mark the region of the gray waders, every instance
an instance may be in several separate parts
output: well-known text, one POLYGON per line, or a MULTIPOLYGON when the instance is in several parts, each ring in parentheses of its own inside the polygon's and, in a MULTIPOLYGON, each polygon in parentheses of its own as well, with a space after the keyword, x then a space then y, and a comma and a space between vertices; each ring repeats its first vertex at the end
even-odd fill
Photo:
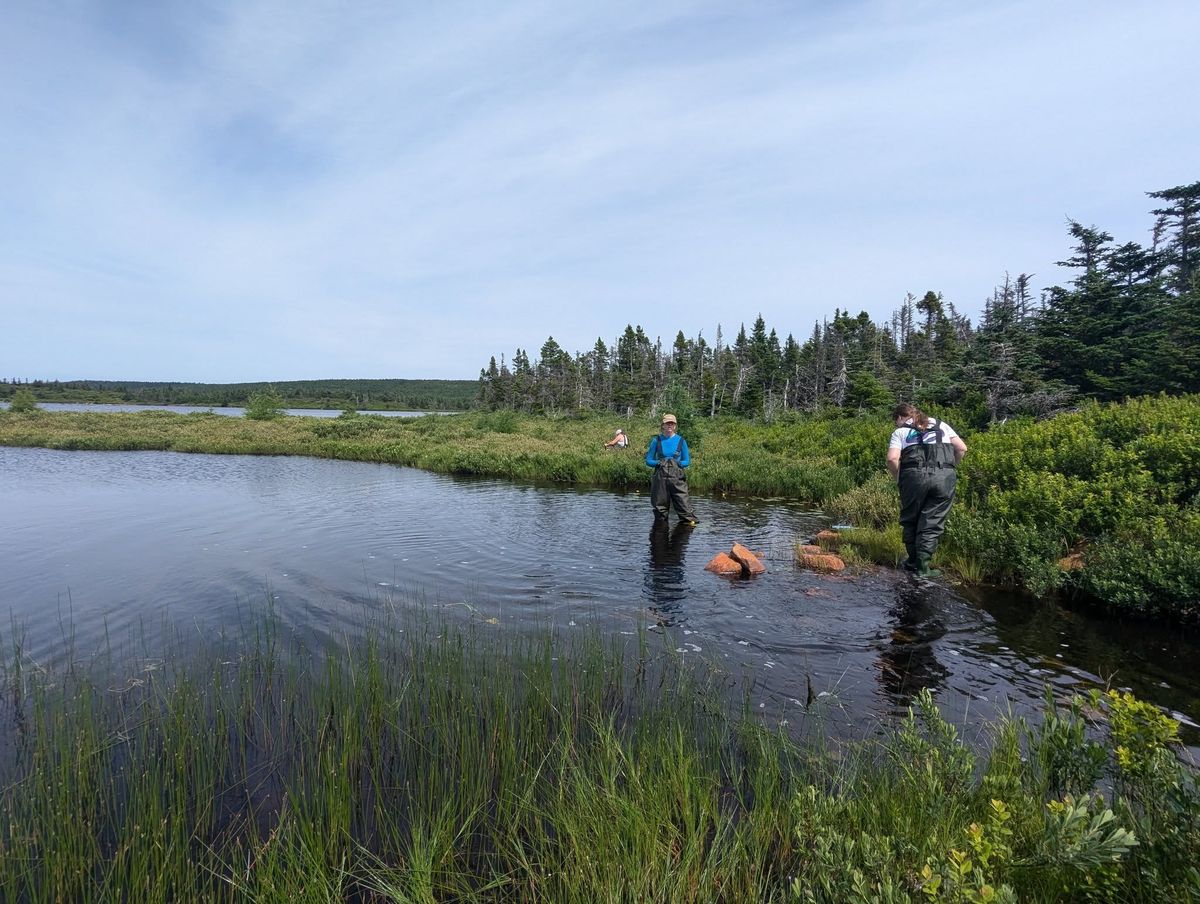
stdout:
POLYGON ((929 563, 936 550, 954 499, 957 475, 953 446, 942 441, 940 421, 934 420, 926 431, 919 431, 922 441, 902 450, 899 477, 900 517, 903 539, 908 558, 905 567, 920 574, 929 573, 929 563), (924 435, 936 431, 937 442, 924 443, 924 435))
POLYGON ((666 519, 669 515, 672 504, 682 520, 692 522, 698 520, 690 503, 689 493, 684 470, 674 458, 661 458, 653 473, 651 484, 651 496, 656 518, 666 519))

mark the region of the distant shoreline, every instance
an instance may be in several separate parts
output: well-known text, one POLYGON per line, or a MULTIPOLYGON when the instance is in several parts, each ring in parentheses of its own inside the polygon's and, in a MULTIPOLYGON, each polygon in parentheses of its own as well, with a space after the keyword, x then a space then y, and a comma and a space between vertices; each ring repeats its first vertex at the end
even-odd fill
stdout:
POLYGON ((16 382, 0 381, 0 402, 9 399, 18 391, 29 391, 38 403, 148 405, 171 405, 220 408, 245 406, 256 393, 271 393, 281 398, 284 407, 299 409, 407 411, 467 410, 475 405, 478 392, 477 380, 357 379, 321 379, 270 382, 194 383, 163 381, 80 380, 63 381, 39 380, 16 382))

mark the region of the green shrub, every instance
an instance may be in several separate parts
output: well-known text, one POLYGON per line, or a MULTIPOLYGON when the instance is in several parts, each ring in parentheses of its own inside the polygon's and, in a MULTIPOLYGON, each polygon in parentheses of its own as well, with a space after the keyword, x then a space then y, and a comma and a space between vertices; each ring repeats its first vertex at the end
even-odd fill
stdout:
POLYGON ((1038 791, 1058 797, 1067 794, 1079 795, 1089 793, 1104 773, 1108 758, 1107 752, 1103 745, 1091 739, 1088 723, 1084 716, 1085 699, 1076 695, 1061 709, 1053 696, 1052 688, 1047 685, 1045 696, 1046 702, 1041 723, 1027 732, 1027 745, 1038 782, 1038 791))
POLYGON ((972 510, 964 506, 956 506, 952 511, 948 527, 938 554, 962 558, 975 562, 985 580, 1025 587, 1034 593, 1046 593, 1062 585, 1064 576, 1056 561, 1066 552, 1061 534, 1037 525, 1007 522, 986 511, 972 510))
POLYGON ((1180 618, 1195 619, 1200 616, 1200 512, 1193 510, 1181 512, 1164 507, 1157 510, 1137 510, 1131 523, 1087 548, 1084 557, 1085 568, 1078 575, 1078 586, 1088 594, 1113 606, 1148 613, 1169 613, 1180 618))
POLYGON ((473 420, 476 429, 482 432, 489 432, 505 434, 511 434, 517 432, 519 424, 519 416, 513 411, 507 409, 490 412, 485 412, 475 416, 473 420))
POLYGON ((10 402, 9 411, 16 413, 26 413, 38 410, 39 407, 32 392, 25 387, 16 391, 13 395, 10 402))
POLYGON ((284 403, 280 394, 275 389, 273 385, 266 389, 253 393, 248 400, 245 412, 245 417, 252 420, 272 420, 284 416, 283 407, 284 403))

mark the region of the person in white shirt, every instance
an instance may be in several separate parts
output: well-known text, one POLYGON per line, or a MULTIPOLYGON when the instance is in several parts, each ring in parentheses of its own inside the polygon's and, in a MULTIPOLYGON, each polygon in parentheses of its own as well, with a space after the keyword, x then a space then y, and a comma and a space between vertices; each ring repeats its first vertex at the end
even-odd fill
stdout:
POLYGON ((930 568, 930 562, 936 550, 952 505, 957 481, 957 468, 967 452, 967 446, 949 424, 929 416, 910 404, 900 404, 893 411, 895 429, 890 438, 886 461, 888 472, 898 481, 900 494, 900 521, 907 559, 903 567, 921 576, 935 576, 938 572, 930 568))
POLYGON ((622 428, 618 428, 613 438, 604 444, 606 449, 613 448, 620 449, 624 449, 628 446, 629 441, 627 436, 622 428))

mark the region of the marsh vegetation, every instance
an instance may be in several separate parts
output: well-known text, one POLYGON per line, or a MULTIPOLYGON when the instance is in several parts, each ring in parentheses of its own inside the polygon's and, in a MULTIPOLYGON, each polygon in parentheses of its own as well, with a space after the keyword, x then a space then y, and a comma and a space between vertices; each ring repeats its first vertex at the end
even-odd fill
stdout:
POLYGON ((621 643, 599 637, 487 634, 427 619, 381 624, 354 643, 299 646, 268 619, 260 626, 197 651, 146 661, 103 656, 54 674, 31 669, 17 642, 5 653, 3 705, 7 742, 0 758, 0 885, 7 900, 36 902, 85 899, 359 901, 945 901, 1194 900, 1199 896, 1200 808, 1194 773, 1177 761, 1176 724, 1125 694, 1048 704, 1043 721, 1001 720, 979 750, 967 746, 924 691, 904 722, 850 743, 823 739, 818 706, 798 728, 730 703, 721 678, 661 649, 646 635, 621 643))

